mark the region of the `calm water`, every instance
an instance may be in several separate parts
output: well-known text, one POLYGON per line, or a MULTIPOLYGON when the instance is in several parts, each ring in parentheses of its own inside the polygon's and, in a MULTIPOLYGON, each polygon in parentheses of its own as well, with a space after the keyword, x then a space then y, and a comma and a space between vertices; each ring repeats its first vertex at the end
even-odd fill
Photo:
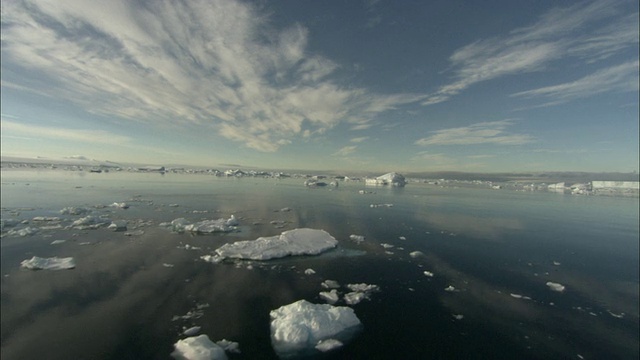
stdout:
MULTIPOLYGON (((300 179, 228 179, 199 175, 104 173, 2 170, 2 219, 30 220, 37 216, 58 216, 63 226, 80 217, 58 213, 66 206, 90 206, 98 214, 129 221, 129 230, 144 230, 143 235, 129 236, 103 228, 95 230, 41 230, 31 237, 3 236, 1 242, 1 359, 167 359, 183 328, 198 325, 214 342, 224 338, 239 342, 242 353, 231 358, 254 359, 275 358, 269 338, 269 310, 302 299, 321 304, 322 280, 380 285, 381 292, 353 307, 365 328, 352 342, 325 358, 376 359, 473 358, 637 359, 639 354, 639 248, 638 199, 486 190, 444 188, 414 183, 403 189, 367 188, 375 194, 359 194, 363 183, 342 183, 339 188, 306 189, 300 179), (236 264, 210 264, 198 258, 229 242, 273 235, 298 227, 324 229, 340 241, 338 249, 319 256, 236 264), (158 224, 184 216, 192 222, 233 215, 240 219, 239 233, 195 236, 173 233, 158 224), (33 257, 74 256, 78 267, 65 271, 28 271, 20 269, 20 261, 33 257), (171 320, 199 307, 203 315, 198 318, 171 320), (548 280, 566 285, 565 292, 554 292, 545 285, 548 280), (100 206, 125 201, 131 206, 127 210, 100 206), (362 245, 348 240, 351 233, 366 236, 362 245), (370 204, 394 203, 393 207, 371 208, 370 204), (411 258, 411 251, 423 251, 424 257, 411 258), (276 228, 271 221, 284 221, 284 228, 276 228), (315 269, 316 275, 304 275, 306 268, 315 269), (67 240, 60 245, 51 245, 52 240, 67 240), (202 249, 185 250, 185 243, 202 249), (429 279, 422 272, 431 271, 436 275, 429 279), (380 243, 395 245, 386 250, 380 243), (443 290, 452 285, 456 292, 443 290)), ((32 221, 7 230, 50 225, 32 221)))

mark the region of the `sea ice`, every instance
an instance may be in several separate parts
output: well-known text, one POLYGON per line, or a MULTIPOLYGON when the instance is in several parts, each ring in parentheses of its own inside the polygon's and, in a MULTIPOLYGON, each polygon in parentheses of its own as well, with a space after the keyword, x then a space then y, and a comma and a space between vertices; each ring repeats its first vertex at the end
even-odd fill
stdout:
POLYGON ((233 214, 229 219, 220 218, 216 220, 206 220, 196 223, 184 226, 184 230, 186 231, 198 233, 203 234, 208 234, 218 232, 229 232, 235 230, 238 223, 233 214))
POLYGON ((35 234, 38 233, 39 229, 34 227, 27 227, 17 230, 10 230, 7 234, 11 236, 16 235, 22 237, 30 236, 35 234))
POLYGON ((412 253, 411 251, 409 255, 414 258, 420 257, 424 256, 424 253, 420 251, 413 251, 412 253))
POLYGON ((1 219, 0 222, 0 230, 4 230, 6 226, 7 227, 13 227, 19 224, 20 222, 19 220, 15 219, 1 219))
POLYGON ((117 221, 113 221, 108 227, 108 229, 110 229, 114 231, 126 231, 127 229, 127 222, 124 220, 115 220, 117 221))
POLYGON ((76 220, 71 224, 71 227, 79 227, 95 225, 101 225, 110 222, 110 220, 95 216, 91 215, 89 215, 76 220))
POLYGON ((346 287, 350 289, 352 292, 345 294, 344 297, 345 302, 350 305, 355 305, 366 299, 369 299, 372 293, 380 291, 379 285, 361 283, 359 284, 347 284, 346 287))
POLYGON ((350 240, 351 240, 359 244, 363 242, 364 242, 365 238, 364 236, 352 234, 351 236, 350 234, 350 240))
POLYGON ((235 342, 224 339, 221 340, 216 342, 217 345, 223 348, 226 352, 233 353, 240 353, 239 344, 238 342, 235 342))
POLYGON ((337 281, 333 280, 326 280, 321 283, 321 286, 327 289, 335 289, 340 287, 340 285, 337 281))
POLYGON ((456 291, 455 287, 454 287, 450 285, 448 287, 443 290, 450 292, 454 292, 456 291))
MULTIPOLYGON (((351 339, 361 327, 361 322, 350 307, 338 307, 327 304, 314 304, 301 300, 284 306, 270 312, 271 322, 271 338, 274 349, 281 358, 289 358, 312 354, 320 349, 315 348, 319 345, 324 348, 321 344, 330 339, 345 342, 351 339)), ((329 341, 326 345, 327 351, 337 344, 329 341)))
POLYGON ((551 282, 547 282, 546 284, 551 290, 559 292, 563 292, 565 290, 565 286, 562 285, 558 283, 551 282))
POLYGON ((188 336, 192 336, 198 333, 201 329, 201 327, 199 326, 193 326, 183 331, 183 335, 188 336))
POLYGON ((304 271, 305 276, 306 275, 312 275, 316 273, 316 271, 310 268, 309 268, 304 271))
POLYGON ((88 208, 82 207, 66 207, 61 210, 60 211, 61 214, 66 215, 83 215, 91 212, 92 210, 88 208))
POLYGON ((327 232, 320 230, 305 228, 286 231, 277 236, 267 237, 261 237, 255 240, 238 241, 233 243, 226 244, 215 250, 218 255, 225 258, 232 258, 258 260, 267 260, 275 258, 298 255, 316 255, 337 246, 337 240, 327 232))
POLYGON ((394 248, 394 245, 386 243, 382 243, 380 244, 383 248, 387 249, 394 248))
POLYGON ((171 354, 174 358, 182 360, 224 360, 228 359, 224 349, 210 340, 207 335, 198 335, 200 336, 189 337, 179 341, 174 344, 175 350, 171 354))
POLYGON ((119 202, 115 202, 109 206, 114 207, 115 207, 123 209, 128 209, 129 207, 129 205, 124 202, 118 203, 119 202))
POLYGON ((425 271, 423 272, 425 276, 429 277, 433 277, 434 275, 434 273, 429 271, 425 271))
POLYGON ((56 245, 61 244, 66 242, 66 240, 55 240, 50 243, 52 245, 56 245))
POLYGON ((339 299, 339 295, 336 289, 332 289, 331 291, 325 292, 320 292, 319 294, 320 298, 324 300, 328 303, 331 304, 335 304, 339 299))
POLYGON ((32 270, 58 270, 71 269, 75 268, 75 262, 73 257, 61 258, 56 257, 46 258, 41 258, 34 255, 31 259, 25 260, 21 262, 21 267, 32 270))
POLYGON ((375 178, 371 179, 365 179, 365 185, 381 186, 387 185, 399 187, 404 187, 406 183, 404 176, 395 172, 391 172, 375 178))
POLYGON ((327 339, 319 342, 318 343, 315 347, 318 350, 322 352, 327 352, 338 348, 343 346, 343 344, 341 341, 334 339, 327 339))
POLYGON ((351 292, 344 295, 344 300, 346 304, 353 305, 358 304, 366 298, 366 294, 359 292, 351 292))

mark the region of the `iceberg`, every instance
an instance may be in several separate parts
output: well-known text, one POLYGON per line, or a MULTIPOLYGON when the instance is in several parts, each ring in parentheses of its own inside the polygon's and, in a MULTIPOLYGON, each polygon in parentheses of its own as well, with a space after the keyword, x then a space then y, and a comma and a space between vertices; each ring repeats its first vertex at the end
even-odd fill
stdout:
POLYGON ((207 335, 199 335, 180 340, 174 344, 175 351, 171 353, 172 357, 182 360, 224 360, 228 359, 223 348, 210 340, 207 335))
POLYGON ((365 179, 365 185, 378 186, 388 186, 386 185, 397 187, 405 187, 406 183, 404 176, 395 172, 391 172, 372 179, 365 179))
POLYGON ((54 257, 48 258, 44 258, 33 256, 31 259, 25 260, 21 262, 21 267, 32 270, 60 270, 71 269, 75 268, 75 262, 73 257, 62 258, 54 257))
POLYGON ((267 260, 275 258, 280 258, 288 256, 305 255, 315 255, 336 247, 338 242, 335 238, 325 231, 306 228, 301 228, 283 232, 279 235, 268 237, 261 237, 255 240, 238 241, 233 243, 226 244, 215 250, 217 255, 224 258, 230 258, 254 260, 267 260))
POLYGON ((280 358, 291 358, 315 354, 319 351, 327 351, 337 347, 337 340, 341 344, 350 340, 361 327, 361 322, 350 307, 338 307, 327 304, 313 304, 305 300, 300 300, 291 304, 283 306, 270 312, 271 324, 270 323, 272 346, 280 358))

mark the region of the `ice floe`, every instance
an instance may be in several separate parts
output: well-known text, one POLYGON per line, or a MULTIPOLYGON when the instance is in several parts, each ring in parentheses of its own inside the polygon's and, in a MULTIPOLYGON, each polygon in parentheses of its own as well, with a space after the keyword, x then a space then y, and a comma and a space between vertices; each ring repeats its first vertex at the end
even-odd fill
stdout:
POLYGON ((271 324, 270 323, 272 346, 280 358, 289 358, 310 355, 317 351, 327 351, 335 348, 351 339, 361 327, 361 322, 350 307, 338 307, 327 304, 313 304, 305 300, 300 300, 291 304, 283 306, 270 312, 271 324))
POLYGON ((316 273, 316 271, 310 268, 309 268, 304 271, 305 276, 306 275, 312 275, 316 273))
POLYGON ((60 214, 67 215, 84 215, 93 211, 89 208, 83 207, 66 207, 61 210, 60 209, 60 214))
POLYGON ((551 290, 559 292, 563 292, 565 290, 565 286, 558 283, 552 282, 547 282, 546 284, 551 290))
POLYGON ((127 222, 124 220, 115 220, 117 221, 113 221, 108 227, 108 229, 110 229, 114 231, 126 231, 127 229, 127 222))
POLYGON ((434 275, 434 273, 429 271, 424 271, 423 274, 428 277, 433 277, 434 275))
POLYGON ((17 229, 18 230, 13 229, 8 232, 7 235, 24 237, 34 235, 38 233, 40 229, 33 227, 25 227, 27 228, 17 229))
POLYGON ((73 257, 59 258, 58 257, 44 258, 33 256, 31 259, 25 260, 21 262, 21 267, 32 270, 60 270, 71 269, 75 268, 75 261, 73 257))
POLYGON ((320 292, 319 294, 320 298, 330 304, 335 304, 339 299, 339 295, 336 289, 332 289, 331 291, 325 292, 320 292))
POLYGON ((448 286, 448 287, 444 289, 445 291, 449 292, 453 292, 458 291, 451 285, 448 286))
POLYGON ((199 326, 193 326, 183 331, 183 335, 188 336, 192 336, 198 333, 201 329, 201 327, 199 326))
POLYGON ((196 336, 190 337, 180 340, 174 344, 175 351, 170 354, 175 358, 182 360, 224 360, 228 359, 227 355, 222 347, 211 341, 207 335, 196 336))
POLYGON ((322 287, 328 289, 336 289, 340 287, 340 285, 337 281, 333 280, 326 280, 321 283, 321 285, 322 287))
POLYGON ((352 234, 351 236, 350 234, 350 240, 351 240, 359 244, 363 242, 364 242, 365 238, 364 236, 352 234))
POLYGON ((129 207, 129 205, 124 202, 118 203, 119 202, 115 202, 109 206, 123 209, 128 209, 129 207))
POLYGON ((52 245, 56 245, 61 244, 66 242, 66 240, 61 239, 59 240, 55 240, 50 243, 52 245))
POLYGON ((371 209, 372 208, 385 207, 389 207, 389 208, 394 206, 395 205, 388 203, 384 203, 386 204, 370 204, 371 209))
POLYGON ((226 258, 246 259, 255 260, 266 260, 298 255, 315 255, 336 247, 337 245, 337 240, 327 232, 320 230, 304 228, 286 231, 277 236, 267 237, 261 237, 255 240, 238 241, 233 243, 226 244, 215 250, 216 254, 221 257, 226 258))
POLYGON ((187 220, 183 218, 174 219, 170 224, 165 223, 159 224, 163 226, 171 227, 173 231, 181 233, 186 231, 187 232, 202 234, 208 234, 220 232, 230 232, 236 230, 239 223, 233 214, 231 217, 227 219, 222 218, 213 220, 205 220, 195 223, 191 223, 187 220))
POLYGON ((411 251, 409 255, 414 258, 423 257, 425 254, 423 252, 419 251, 413 251, 412 253, 411 251))
POLYGON ((378 285, 361 283, 359 284, 347 284, 346 287, 352 291, 344 295, 344 300, 347 304, 352 305, 357 304, 366 299, 370 299, 370 294, 381 291, 378 285))

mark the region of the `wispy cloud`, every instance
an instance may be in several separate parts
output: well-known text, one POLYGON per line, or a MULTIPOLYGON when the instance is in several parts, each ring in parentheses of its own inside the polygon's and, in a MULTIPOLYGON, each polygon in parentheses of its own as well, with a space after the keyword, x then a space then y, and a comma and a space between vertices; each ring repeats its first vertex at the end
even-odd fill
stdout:
POLYGON ((598 94, 608 92, 612 92, 639 91, 639 77, 638 72, 640 61, 632 61, 615 66, 603 69, 575 81, 540 88, 512 94, 512 96, 518 97, 533 98, 538 97, 552 99, 554 100, 544 105, 552 105, 569 101, 575 99, 589 97, 598 94))
POLYGON ((378 114, 405 104, 424 100, 425 96, 417 94, 376 94, 361 88, 342 88, 330 79, 339 65, 321 55, 308 53, 308 30, 297 23, 283 29, 274 28, 271 21, 250 3, 228 0, 176 2, 159 0, 143 4, 124 1, 89 2, 82 0, 58 2, 32 0, 2 3, 2 67, 24 76, 3 81, 3 85, 16 90, 27 91, 74 103, 90 113, 178 127, 188 123, 203 127, 201 132, 211 131, 261 151, 275 151, 293 137, 322 133, 344 121, 359 129, 367 127, 378 114))
POLYGON ((55 139, 87 143, 94 143, 114 145, 122 145, 130 143, 132 139, 128 137, 101 130, 93 130, 75 129, 43 126, 27 125, 3 119, 0 123, 3 136, 11 136, 16 133, 29 136, 31 138, 55 139))
POLYGON ((342 148, 336 152, 331 155, 335 156, 346 156, 354 152, 357 148, 357 146, 355 145, 353 146, 346 146, 342 148))
POLYGON ((528 135, 520 134, 513 134, 506 131, 506 128, 514 124, 509 120, 503 120, 501 121, 485 122, 473 124, 465 127, 461 127, 438 130, 433 132, 431 136, 417 140, 415 144, 420 146, 441 145, 466 145, 485 144, 508 145, 519 145, 534 142, 534 138, 528 135))
POLYGON ((555 8, 546 13, 533 25, 516 29, 507 35, 477 41, 455 51, 449 60, 454 71, 454 80, 450 83, 442 86, 424 101, 422 105, 430 105, 446 101, 475 84, 504 76, 534 72, 544 69, 553 61, 571 56, 580 62, 593 63, 638 45, 638 14, 623 14, 618 2, 611 0, 597 0, 589 2, 582 2, 566 8, 555 8), (609 25, 601 25, 604 18, 609 25))
POLYGON ((356 143, 360 143, 365 141, 366 140, 370 138, 368 137, 358 137, 350 139, 350 142, 356 143))

